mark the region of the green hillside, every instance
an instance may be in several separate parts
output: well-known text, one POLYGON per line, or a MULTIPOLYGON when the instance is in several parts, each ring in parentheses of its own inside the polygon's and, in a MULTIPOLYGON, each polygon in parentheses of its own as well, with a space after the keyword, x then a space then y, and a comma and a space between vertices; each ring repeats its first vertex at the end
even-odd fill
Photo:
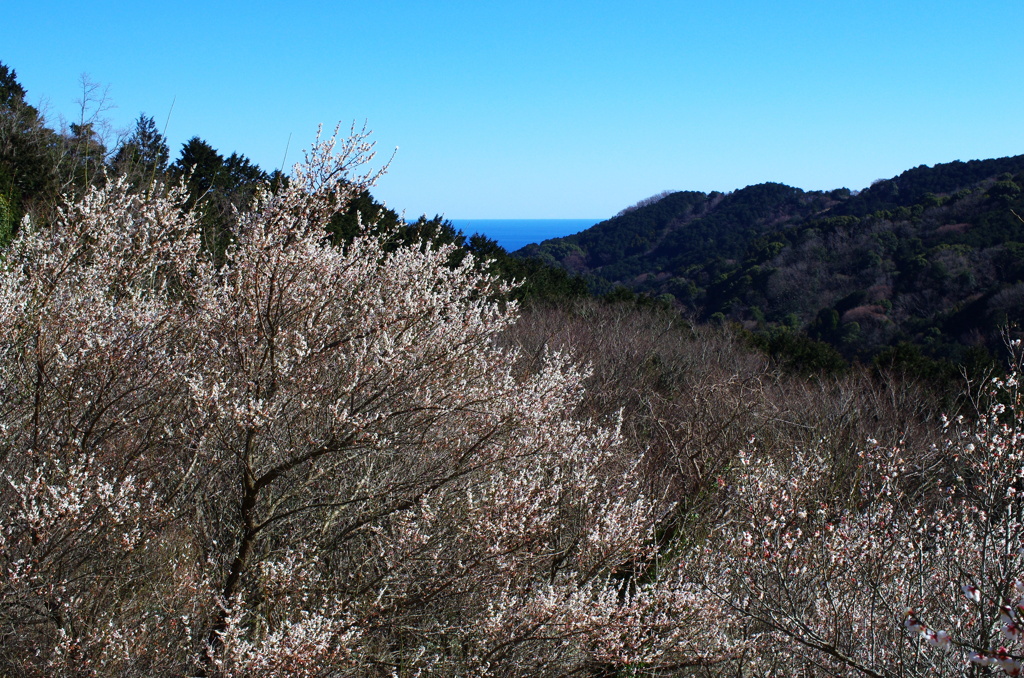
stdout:
POLYGON ((780 184, 760 184, 729 193, 679 192, 621 214, 579 234, 551 240, 520 250, 519 254, 537 256, 587 277, 594 291, 605 293, 618 287, 670 301, 701 320, 731 321, 762 335, 800 329, 809 339, 826 342, 848 358, 870 359, 904 344, 933 358, 962 362, 972 350, 993 351, 1002 345, 1000 329, 1024 321, 1024 223, 1015 215, 1024 213, 1024 156, 917 167, 855 194, 846 189, 811 193, 780 184))

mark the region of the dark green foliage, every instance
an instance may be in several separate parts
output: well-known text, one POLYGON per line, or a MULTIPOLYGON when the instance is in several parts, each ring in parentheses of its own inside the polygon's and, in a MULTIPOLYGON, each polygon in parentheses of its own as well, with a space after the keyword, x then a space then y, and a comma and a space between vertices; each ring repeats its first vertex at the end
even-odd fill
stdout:
POLYGON ((0 106, 6 109, 10 109, 20 105, 24 105, 24 99, 26 91, 17 80, 16 72, 0 62, 0 106))
POLYGON ((491 271, 502 279, 515 285, 511 297, 516 300, 528 303, 559 303, 588 296, 588 288, 586 282, 580 277, 574 275, 537 257, 525 257, 512 256, 494 240, 480 234, 472 234, 466 244, 468 251, 481 262, 488 262, 491 271))
POLYGON ((250 195, 256 186, 269 184, 270 179, 269 175, 243 155, 233 152, 223 163, 224 173, 222 187, 236 191, 244 187, 250 195))
POLYGON ((1020 186, 1013 181, 1009 180, 1002 180, 996 182, 987 192, 988 197, 993 199, 1002 201, 1009 204, 1019 197, 1021 192, 1020 186))
POLYGON ((72 123, 69 127, 70 134, 67 141, 72 153, 71 157, 72 165, 72 181, 76 186, 85 187, 100 183, 104 176, 107 149, 92 122, 86 122, 81 124, 72 123))
POLYGON ((907 171, 889 180, 880 180, 832 211, 836 214, 863 216, 879 211, 920 203, 927 194, 952 196, 962 189, 975 185, 1005 173, 1017 174, 1024 171, 1024 155, 990 160, 955 161, 930 167, 923 165, 907 171))
POLYGON ((235 153, 225 159, 208 143, 198 137, 193 137, 183 145, 179 158, 170 166, 169 173, 173 179, 185 179, 190 195, 187 206, 198 205, 202 214, 203 236, 204 245, 219 261, 231 240, 236 210, 249 205, 259 187, 270 184, 270 176, 243 155, 235 153))
POLYGON ((193 137, 183 145, 179 157, 170 168, 173 176, 185 178, 190 190, 193 204, 211 192, 220 184, 224 183, 227 177, 224 167, 224 158, 208 143, 197 137, 193 137))
POLYGON ((628 211, 618 216, 572 236, 546 241, 539 246, 532 245, 519 251, 526 256, 539 256, 564 263, 571 270, 588 270, 621 265, 626 258, 641 255, 658 243, 668 229, 670 221, 692 219, 704 213, 710 200, 714 199, 718 194, 707 195, 696 192, 678 192, 670 195, 652 204, 628 211))
POLYGON ((530 303, 543 302, 551 303, 588 296, 587 284, 582 278, 572 275, 537 258, 520 259, 506 255, 497 257, 492 269, 501 277, 516 284, 511 296, 517 300, 530 303))
MULTIPOLYGON (((751 242, 779 229, 781 223, 822 210, 834 200, 822 193, 808 193, 780 184, 764 184, 749 187, 731 194, 684 192, 674 193, 650 205, 632 210, 575 235, 549 241, 524 249, 522 253, 538 255, 560 263, 569 270, 589 273, 609 281, 625 284, 638 290, 661 293, 669 292, 660 273, 691 280, 703 288, 725 280, 721 277, 733 267, 736 259, 744 257, 751 242)), ((771 245, 771 239, 759 243, 766 249, 758 257, 763 260, 784 245, 771 245)), ((728 292, 719 290, 716 294, 720 297, 728 292)))
POLYGON ((849 369, 849 364, 837 350, 828 342, 816 340, 803 333, 784 327, 779 327, 767 332, 747 335, 749 342, 764 352, 781 365, 800 374, 821 376, 842 373, 849 369))
POLYGON ((134 183, 146 185, 151 184, 166 171, 169 158, 169 150, 165 139, 157 129, 153 118, 140 113, 132 134, 117 151, 111 163, 113 172, 131 177, 134 183))
POLYGON ((615 287, 612 291, 604 295, 603 298, 607 303, 635 302, 637 296, 632 290, 627 287, 619 285, 615 287))
MULTIPOLYGON (((358 235, 369 232, 377 235, 396 231, 403 223, 399 215, 394 211, 376 202, 368 191, 363 191, 352 200, 345 211, 335 215, 332 219, 327 229, 334 243, 341 246, 349 242, 358 235)), ((396 237, 393 246, 408 240, 409 233, 396 237)))
POLYGON ((831 343, 838 343, 841 333, 840 315, 838 311, 834 309, 821 309, 815 319, 807 328, 807 333, 810 338, 831 343))
POLYGON ((795 334, 804 333, 806 340, 826 345, 845 361, 868 361, 902 343, 918 347, 925 358, 951 366, 975 360, 974 354, 997 355, 1003 350, 1001 327, 1024 322, 1024 225, 1016 215, 1024 213, 1024 156, 918 168, 854 194, 844 188, 826 193, 808 192, 778 184, 755 185, 729 194, 677 193, 619 215, 584 232, 523 249, 587 277, 595 293, 608 294, 620 286, 648 298, 668 294, 692 316, 708 321, 737 323, 748 330, 766 333, 763 346, 775 355, 801 356, 813 364, 833 364, 795 334), (786 327, 789 334, 770 334, 786 327))
POLYGON ((17 222, 17 215, 9 198, 0 192, 0 249, 4 248, 10 241, 14 234, 17 222))
POLYGON ((5 206, 5 228, 12 232, 25 212, 43 214, 51 208, 59 194, 70 186, 67 146, 65 139, 45 125, 38 111, 25 101, 26 91, 17 81, 15 71, 0 62, 0 196, 5 206))

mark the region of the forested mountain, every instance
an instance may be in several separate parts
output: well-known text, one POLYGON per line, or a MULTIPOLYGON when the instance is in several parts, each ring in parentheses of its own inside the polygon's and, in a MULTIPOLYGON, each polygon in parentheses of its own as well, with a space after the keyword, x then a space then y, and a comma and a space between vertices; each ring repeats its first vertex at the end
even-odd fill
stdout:
POLYGON ((579 234, 551 240, 520 250, 589 277, 592 288, 605 293, 617 286, 677 303, 702 320, 731 320, 750 330, 769 334, 786 328, 803 330, 810 338, 826 342, 848 357, 872 358, 887 348, 913 346, 931 357, 962 361, 972 348, 994 349, 1002 344, 1000 329, 1024 321, 1024 223, 1015 215, 1024 213, 1024 156, 916 167, 855 194, 846 189, 810 192, 779 184, 760 184, 729 193, 678 192, 626 211, 579 234))

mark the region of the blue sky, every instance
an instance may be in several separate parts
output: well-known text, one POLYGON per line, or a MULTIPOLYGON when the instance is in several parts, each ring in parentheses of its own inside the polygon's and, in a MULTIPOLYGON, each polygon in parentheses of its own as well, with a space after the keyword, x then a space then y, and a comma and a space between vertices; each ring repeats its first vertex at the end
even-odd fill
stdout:
POLYGON ((1024 3, 1019 0, 841 2, 771 0, 587 2, 547 0, 448 2, 380 0, 321 2, 36 2, 6 2, 0 61, 15 69, 31 103, 43 102, 51 119, 76 117, 82 72, 106 86, 116 108, 107 113, 115 127, 127 127, 143 111, 165 127, 174 157, 186 139, 198 135, 226 154, 239 150, 268 170, 295 161, 319 125, 368 120, 383 158, 399 147, 389 173, 374 193, 408 216, 442 213, 451 218, 602 218, 663 189, 726 191, 769 180, 809 189, 859 188, 917 165, 1024 153, 1024 3))

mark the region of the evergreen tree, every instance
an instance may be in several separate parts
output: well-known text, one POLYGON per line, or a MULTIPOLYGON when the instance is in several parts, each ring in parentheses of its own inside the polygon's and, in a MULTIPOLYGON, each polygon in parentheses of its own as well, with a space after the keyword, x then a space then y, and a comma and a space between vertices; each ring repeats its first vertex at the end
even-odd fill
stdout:
POLYGON ((62 140, 54 131, 46 127, 37 109, 25 103, 26 90, 17 80, 15 71, 0 62, 0 196, 5 206, 5 226, 13 231, 23 214, 43 212, 53 203, 65 184, 64 157, 62 140))
POLYGON ((70 134, 66 141, 70 151, 73 170, 71 177, 75 186, 88 186, 96 184, 101 180, 104 174, 106 151, 106 147, 93 122, 86 122, 81 124, 72 123, 69 127, 70 134))
POLYGON ((154 119, 140 113, 133 133, 118 150, 111 165, 117 173, 130 176, 136 184, 150 182, 166 171, 169 157, 169 151, 165 138, 157 129, 154 119))
POLYGON ((174 176, 186 178, 192 199, 191 204, 207 193, 214 187, 218 176, 223 171, 224 159, 210 144, 195 136, 188 140, 182 147, 180 156, 170 168, 174 176))
POLYGON ((197 207, 202 214, 203 242, 207 249, 220 259, 231 240, 237 210, 246 208, 252 200, 258 187, 266 185, 270 182, 271 177, 244 155, 235 152, 226 159, 207 142, 196 136, 183 144, 181 155, 170 168, 171 175, 185 179, 189 192, 188 207, 197 207))
POLYGON ((26 91, 17 80, 15 71, 0 62, 0 107, 7 109, 25 105, 24 100, 26 91))

